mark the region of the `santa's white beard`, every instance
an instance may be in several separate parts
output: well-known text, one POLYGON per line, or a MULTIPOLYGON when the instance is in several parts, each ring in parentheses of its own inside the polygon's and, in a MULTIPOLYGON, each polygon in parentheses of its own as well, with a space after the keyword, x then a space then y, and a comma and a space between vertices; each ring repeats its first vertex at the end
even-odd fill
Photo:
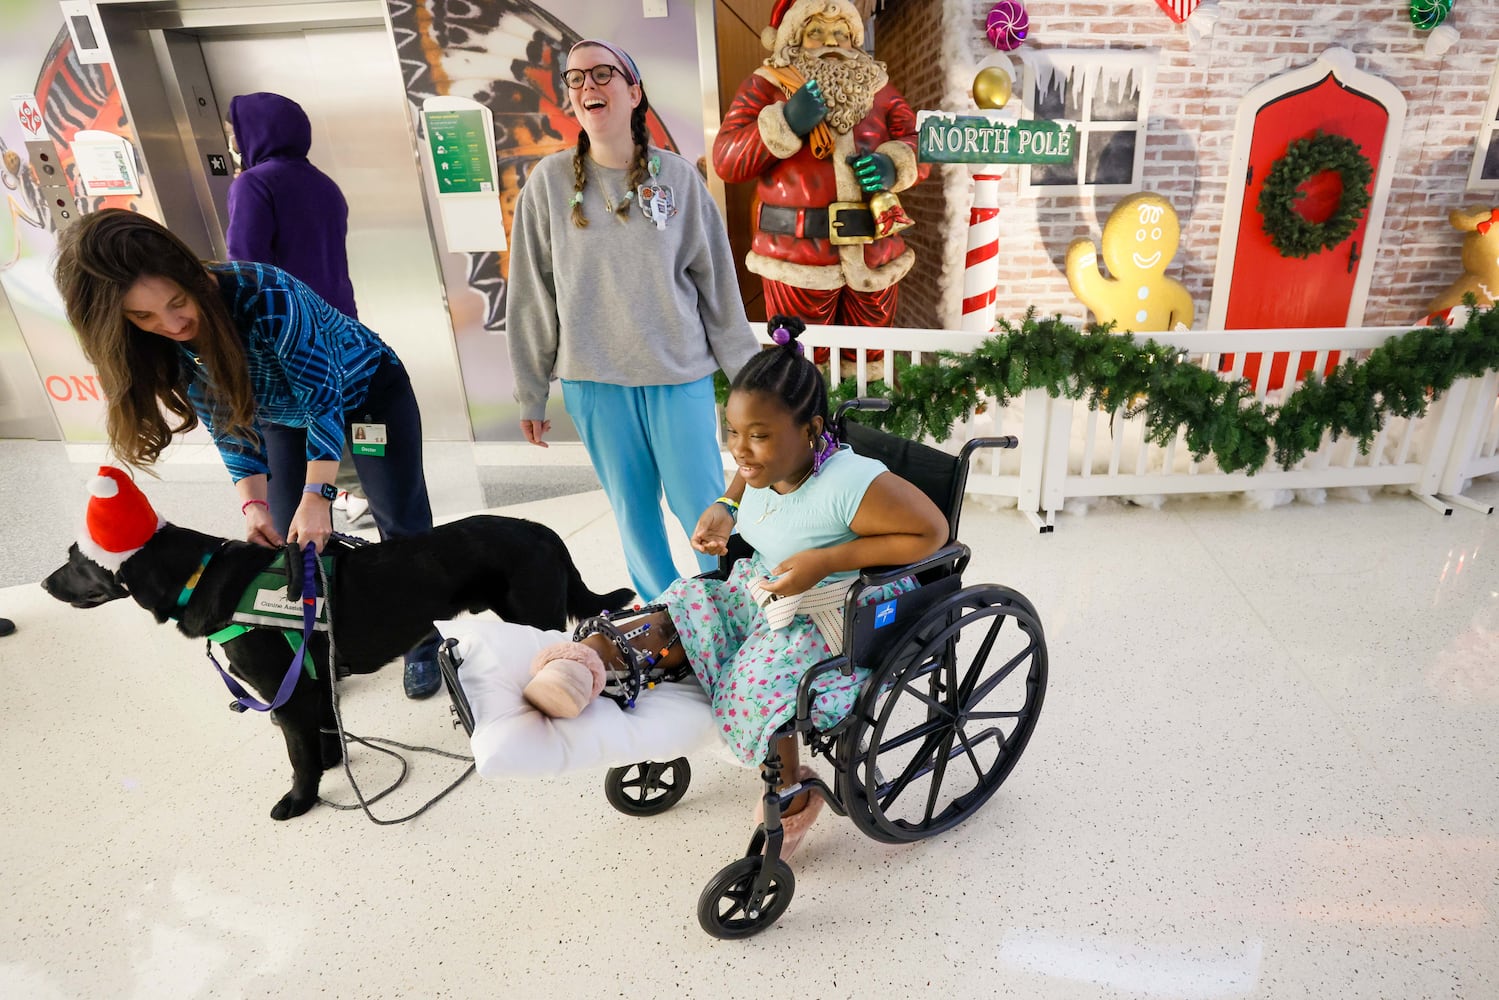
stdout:
POLYGON ((826 122, 832 130, 840 134, 847 133, 870 112, 877 92, 887 81, 885 66, 861 50, 854 50, 850 59, 816 56, 795 47, 791 51, 791 65, 809 80, 816 80, 828 107, 826 122))

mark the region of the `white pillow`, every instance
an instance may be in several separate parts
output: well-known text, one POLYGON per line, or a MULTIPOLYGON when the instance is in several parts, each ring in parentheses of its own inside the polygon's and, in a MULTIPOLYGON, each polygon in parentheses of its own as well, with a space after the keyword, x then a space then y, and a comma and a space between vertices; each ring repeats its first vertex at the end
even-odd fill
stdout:
POLYGON ((694 678, 642 691, 633 709, 623 710, 612 700, 600 696, 575 719, 549 719, 525 701, 522 692, 530 677, 530 664, 538 650, 571 637, 567 634, 487 619, 467 618, 434 623, 443 638, 458 639, 457 652, 461 660, 458 676, 473 713, 472 750, 479 776, 489 779, 541 778, 576 770, 599 769, 648 761, 667 761, 720 744, 707 697, 694 678))

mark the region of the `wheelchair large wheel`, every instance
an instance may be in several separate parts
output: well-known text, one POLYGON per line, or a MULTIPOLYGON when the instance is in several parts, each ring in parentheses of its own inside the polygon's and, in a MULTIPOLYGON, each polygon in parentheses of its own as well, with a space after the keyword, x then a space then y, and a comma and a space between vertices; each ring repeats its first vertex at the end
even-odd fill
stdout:
POLYGON ((757 908, 752 908, 753 885, 765 861, 763 856, 758 855, 739 859, 722 869, 704 889, 699 899, 698 914, 700 925, 708 934, 721 939, 742 939, 753 935, 772 925, 787 909, 794 893, 795 881, 791 870, 784 860, 777 859, 770 873, 767 889, 757 908))
POLYGON ((687 759, 683 757, 667 762, 644 762, 610 769, 606 775, 605 794, 610 804, 620 812, 635 816, 655 815, 671 808, 685 795, 691 779, 691 769, 687 759))
POLYGON ((930 607, 874 670, 855 707, 851 726, 840 735, 836 752, 839 768, 840 796, 856 826, 873 839, 889 843, 914 842, 954 827, 980 808, 1007 778, 1032 735, 1042 703, 1047 679, 1047 653, 1042 629, 1032 605, 1019 593, 994 585, 976 585, 962 590, 930 607))

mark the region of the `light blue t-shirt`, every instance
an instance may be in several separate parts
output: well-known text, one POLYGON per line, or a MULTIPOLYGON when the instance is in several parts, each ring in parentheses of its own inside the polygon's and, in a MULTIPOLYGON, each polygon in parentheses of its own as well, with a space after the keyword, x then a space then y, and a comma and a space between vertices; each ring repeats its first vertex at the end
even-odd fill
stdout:
MULTIPOLYGON (((796 553, 809 549, 830 547, 859 537, 849 528, 871 482, 888 469, 880 461, 855 454, 846 444, 822 465, 821 470, 795 491, 782 495, 769 488, 746 487, 738 514, 738 532, 759 552, 768 570, 796 553)), ((847 579, 857 575, 857 571, 850 570, 829 575, 828 580, 847 579)))

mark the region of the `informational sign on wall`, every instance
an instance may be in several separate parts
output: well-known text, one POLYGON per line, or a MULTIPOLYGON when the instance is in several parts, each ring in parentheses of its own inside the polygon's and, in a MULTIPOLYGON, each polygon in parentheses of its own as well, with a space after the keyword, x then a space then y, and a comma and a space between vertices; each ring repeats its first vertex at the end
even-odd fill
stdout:
POLYGON ((486 151, 491 147, 481 110, 424 111, 428 137, 440 194, 492 192, 495 188, 491 158, 486 151))
POLYGON ((448 251, 458 252, 502 251, 507 249, 500 198, 496 182, 497 170, 492 112, 478 102, 464 98, 445 96, 426 99, 421 108, 431 170, 448 251))
POLYGON ((81 130, 76 133, 71 147, 83 196, 137 195, 141 192, 133 148, 125 138, 110 132, 98 130, 81 130))

